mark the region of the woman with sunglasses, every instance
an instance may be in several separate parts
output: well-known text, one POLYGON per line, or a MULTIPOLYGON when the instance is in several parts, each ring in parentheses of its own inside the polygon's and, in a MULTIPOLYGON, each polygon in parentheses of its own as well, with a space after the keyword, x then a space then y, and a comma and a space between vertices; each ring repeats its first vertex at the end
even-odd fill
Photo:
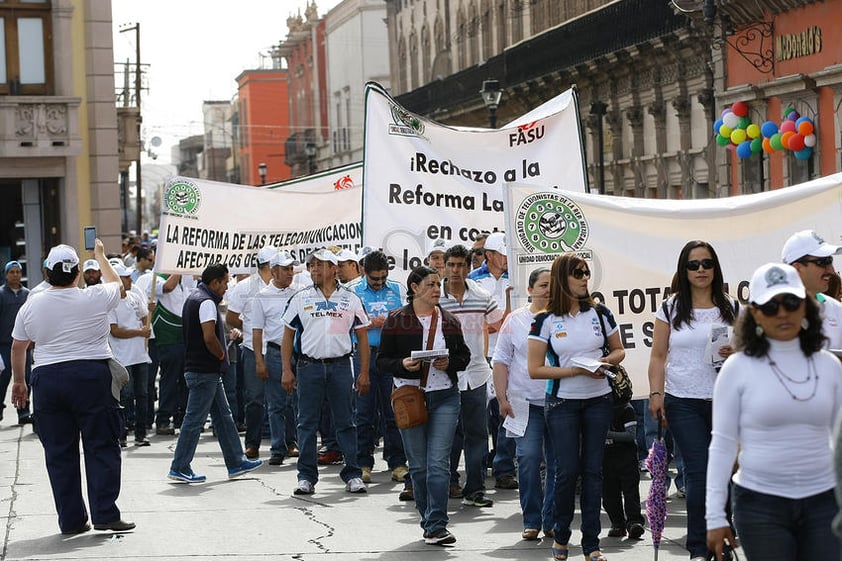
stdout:
MULTIPOLYGON (((712 419, 712 398, 717 369, 711 357, 706 355, 713 331, 733 325, 739 305, 725 291, 722 271, 715 251, 709 243, 699 240, 687 242, 680 253, 672 285, 674 294, 661 306, 656 315, 648 373, 650 386, 649 409, 653 417, 668 425, 684 460, 684 477, 687 513, 687 532, 686 547, 692 560, 705 560, 708 555, 705 531, 705 477, 712 419)), ((718 353, 722 359, 734 351, 726 344, 718 353)))
POLYGON ((567 560, 574 509, 576 481, 581 474, 582 484, 580 501, 581 513, 582 550, 587 561, 606 561, 599 549, 600 517, 604 447, 613 412, 613 401, 606 373, 624 359, 625 354, 614 317, 605 306, 595 303, 589 292, 588 285, 591 274, 588 263, 572 252, 556 257, 551 270, 549 296, 545 312, 538 313, 533 321, 527 346, 527 365, 530 378, 548 379, 544 414, 556 466, 552 555, 555 560, 567 560), (607 354, 603 357, 607 339, 607 354), (593 363, 603 364, 594 368, 593 363))
POLYGON ((842 405, 842 366, 837 358, 822 349, 825 340, 817 301, 808 296, 796 269, 786 264, 768 263, 755 271, 749 285, 751 307, 742 314, 736 329, 737 352, 726 361, 715 383, 713 406, 713 436, 710 446, 707 476, 707 545, 720 561, 724 543, 737 546, 725 512, 729 480, 733 480, 733 520, 747 560, 840 559, 840 545, 830 526, 838 510, 834 495, 835 480, 831 444, 831 432, 842 405), (732 476, 732 469, 739 450, 739 470, 732 476))

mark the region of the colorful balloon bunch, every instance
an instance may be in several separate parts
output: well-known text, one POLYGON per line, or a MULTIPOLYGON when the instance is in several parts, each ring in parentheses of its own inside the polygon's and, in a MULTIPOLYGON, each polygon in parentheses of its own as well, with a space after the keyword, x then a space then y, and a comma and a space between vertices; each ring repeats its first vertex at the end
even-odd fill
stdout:
POLYGON ((805 160, 810 158, 817 140, 812 119, 800 116, 793 108, 787 108, 780 127, 772 121, 766 121, 761 125, 753 124, 748 116, 748 107, 744 102, 738 101, 729 108, 724 109, 720 118, 713 124, 717 144, 736 151, 739 158, 746 159, 762 151, 771 154, 779 150, 790 150, 798 160, 805 160))

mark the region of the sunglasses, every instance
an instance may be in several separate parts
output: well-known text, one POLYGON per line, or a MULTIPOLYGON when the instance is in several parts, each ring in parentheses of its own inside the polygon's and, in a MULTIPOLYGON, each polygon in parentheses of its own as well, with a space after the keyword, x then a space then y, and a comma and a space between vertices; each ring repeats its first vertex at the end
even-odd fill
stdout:
POLYGON ((572 270, 570 274, 576 279, 580 280, 583 278, 590 278, 591 274, 590 270, 586 269, 577 269, 572 270))
POLYGON ((754 306, 762 312, 766 316, 772 317, 777 315, 780 307, 782 306, 787 312, 793 312, 799 309, 803 300, 792 294, 787 294, 783 298, 771 300, 762 305, 753 304, 754 306))
POLYGON ((375 282, 382 282, 387 280, 388 276, 388 274, 381 276, 373 276, 369 275, 368 277, 370 281, 375 282))
POLYGON ((686 265, 688 270, 693 271, 697 271, 700 267, 705 270, 709 270, 714 268, 715 263, 713 259, 703 259, 701 260, 694 260, 688 261, 686 265))
POLYGON ((820 258, 812 259, 804 259, 798 260, 799 263, 806 264, 812 263, 816 265, 821 268, 825 268, 833 264, 833 256, 828 256, 820 258))

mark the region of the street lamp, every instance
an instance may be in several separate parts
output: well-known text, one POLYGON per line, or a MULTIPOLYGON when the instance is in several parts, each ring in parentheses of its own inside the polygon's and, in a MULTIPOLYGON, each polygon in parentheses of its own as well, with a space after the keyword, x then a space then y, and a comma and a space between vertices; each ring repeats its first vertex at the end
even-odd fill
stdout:
POLYGON ((305 152, 307 157, 308 163, 308 173, 311 174, 315 173, 316 169, 315 159, 317 150, 315 143, 311 142, 307 142, 305 146, 305 152))
POLYGON ((258 172, 261 179, 261 185, 265 185, 266 181, 267 171, 267 164, 263 162, 262 162, 258 164, 258 172))
POLYGON ((604 143, 603 118, 607 112, 607 104, 599 100, 592 102, 590 111, 592 116, 596 117, 596 121, 598 140, 597 138, 598 145, 597 149, 598 153, 599 177, 599 193, 605 195, 605 179, 604 156, 604 143))
POLYGON ((499 106, 502 96, 502 92, 499 81, 494 79, 488 79, 483 82, 482 88, 479 93, 481 94, 483 101, 489 112, 489 124, 492 129, 496 128, 497 117, 496 116, 496 111, 499 106))

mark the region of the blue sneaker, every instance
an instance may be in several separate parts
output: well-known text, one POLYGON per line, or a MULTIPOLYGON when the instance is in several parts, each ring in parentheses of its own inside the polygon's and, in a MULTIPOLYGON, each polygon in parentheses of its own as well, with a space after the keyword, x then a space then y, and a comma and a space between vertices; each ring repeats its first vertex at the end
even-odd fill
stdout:
POLYGON ((257 469, 263 464, 263 460, 245 460, 239 467, 228 470, 228 478, 233 479, 239 477, 257 469))
POLYGON ((204 483, 206 480, 206 476, 202 475, 198 475, 194 473, 185 473, 174 470, 170 470, 167 477, 172 480, 178 483, 204 483))

